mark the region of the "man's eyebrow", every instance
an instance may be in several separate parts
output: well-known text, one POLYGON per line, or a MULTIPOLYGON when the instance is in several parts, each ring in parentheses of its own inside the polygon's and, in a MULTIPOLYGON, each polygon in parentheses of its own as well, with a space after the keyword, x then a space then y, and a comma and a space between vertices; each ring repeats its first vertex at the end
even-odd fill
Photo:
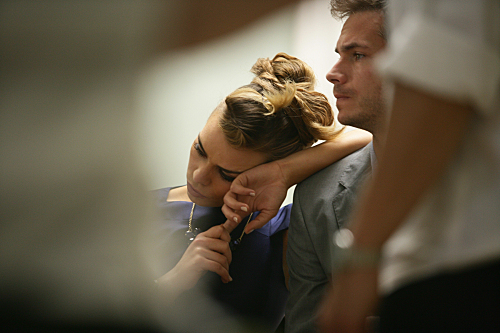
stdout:
MULTIPOLYGON (((344 45, 341 46, 341 51, 345 52, 355 48, 368 48, 368 46, 366 45, 364 45, 354 42, 352 43, 351 43, 344 45)), ((336 54, 337 53, 339 53, 339 51, 337 47, 335 49, 336 54)))

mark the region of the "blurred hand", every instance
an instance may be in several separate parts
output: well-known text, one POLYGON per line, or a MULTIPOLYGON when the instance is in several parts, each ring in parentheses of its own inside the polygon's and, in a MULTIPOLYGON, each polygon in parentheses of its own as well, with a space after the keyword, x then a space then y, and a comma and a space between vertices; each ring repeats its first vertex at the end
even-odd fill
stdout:
POLYGON ((286 196, 289 187, 282 171, 278 163, 275 161, 269 163, 263 164, 249 170, 239 175, 232 183, 230 189, 225 195, 222 210, 227 219, 224 227, 231 232, 238 224, 246 216, 251 212, 260 211, 259 215, 246 226, 245 231, 247 233, 262 227, 277 214, 286 196))
POLYGON ((232 254, 229 247, 229 243, 231 239, 228 231, 221 225, 217 225, 198 235, 189 246, 176 266, 166 274, 158 279, 159 289, 173 298, 179 294, 194 287, 201 277, 208 271, 214 272, 221 276, 221 280, 225 283, 233 281, 229 274, 229 265, 232 259, 232 254))
POLYGON ((340 272, 333 281, 333 288, 330 288, 319 311, 319 322, 320 332, 349 333, 354 333, 373 332, 373 314, 378 301, 377 290, 378 270, 374 268, 353 268, 344 272, 340 272))

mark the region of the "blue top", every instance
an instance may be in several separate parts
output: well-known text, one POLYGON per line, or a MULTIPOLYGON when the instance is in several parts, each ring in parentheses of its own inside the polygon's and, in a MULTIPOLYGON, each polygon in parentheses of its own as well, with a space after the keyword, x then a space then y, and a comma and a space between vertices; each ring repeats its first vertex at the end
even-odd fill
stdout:
MULTIPOLYGON (((200 280, 195 288, 189 292, 195 292, 200 285, 208 285, 208 289, 211 296, 220 301, 227 311, 253 321, 258 321, 269 327, 272 332, 276 329, 283 317, 286 300, 288 296, 283 271, 283 231, 288 229, 291 210, 291 204, 280 209, 277 215, 263 227, 243 237, 240 244, 233 252, 229 273, 234 280, 226 284, 221 281, 220 276, 212 272, 208 272, 200 280)), ((153 192, 160 215, 158 236, 160 245, 160 259, 164 264, 163 271, 158 276, 165 274, 176 265, 189 245, 184 234, 187 230, 192 203, 184 201, 166 202, 168 195, 171 188, 164 188, 153 192)), ((213 226, 224 223, 226 219, 219 207, 205 207, 196 205, 192 220, 192 228, 200 228, 202 233, 213 226)), ((230 235, 233 240, 240 237, 248 219, 246 217, 230 235)), ((255 212, 252 220, 259 214, 255 212)))

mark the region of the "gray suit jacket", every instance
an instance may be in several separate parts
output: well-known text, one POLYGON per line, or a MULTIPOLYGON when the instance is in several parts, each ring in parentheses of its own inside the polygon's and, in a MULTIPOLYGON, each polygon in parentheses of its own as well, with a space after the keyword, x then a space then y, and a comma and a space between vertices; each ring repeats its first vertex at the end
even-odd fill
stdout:
POLYGON ((370 156, 371 144, 320 171, 305 180, 297 186, 295 190, 288 239, 287 259, 290 277, 289 282, 290 293, 286 308, 286 333, 305 332, 316 332, 316 313, 323 296, 325 288, 329 281, 331 269, 331 259, 330 246, 333 233, 339 228, 346 224, 359 187, 371 172, 371 160, 370 156))

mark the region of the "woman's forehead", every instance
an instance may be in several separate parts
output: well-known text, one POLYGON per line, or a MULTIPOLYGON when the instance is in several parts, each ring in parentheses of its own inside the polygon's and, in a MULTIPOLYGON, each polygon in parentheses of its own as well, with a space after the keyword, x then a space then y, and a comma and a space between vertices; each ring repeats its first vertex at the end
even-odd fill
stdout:
POLYGON ((247 149, 242 149, 236 148, 230 145, 218 123, 218 117, 210 117, 205 126, 199 134, 199 142, 203 148, 210 162, 224 169, 233 171, 242 172, 250 168, 263 163, 267 161, 266 154, 247 149))

